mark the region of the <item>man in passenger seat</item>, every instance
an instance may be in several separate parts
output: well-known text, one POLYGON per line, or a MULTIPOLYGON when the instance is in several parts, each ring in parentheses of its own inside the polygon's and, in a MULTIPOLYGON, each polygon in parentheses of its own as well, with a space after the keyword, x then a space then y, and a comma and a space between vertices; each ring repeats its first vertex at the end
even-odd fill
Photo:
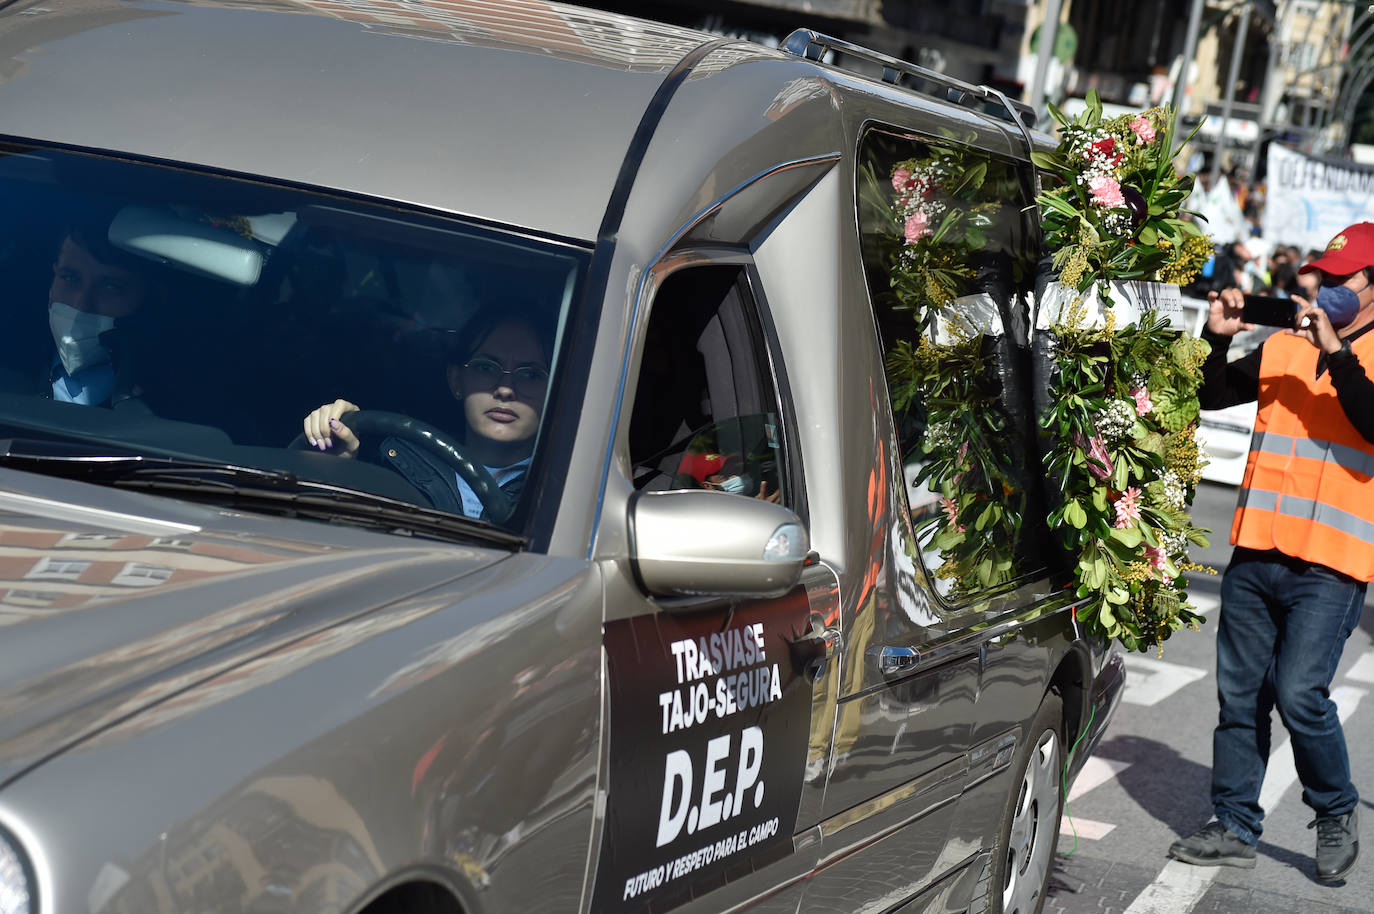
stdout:
POLYGON ((75 222, 65 229, 53 264, 47 311, 51 343, 7 359, 0 387, 18 393, 31 393, 61 401, 86 405, 109 406, 133 396, 136 392, 126 366, 119 358, 118 331, 122 322, 141 308, 150 295, 152 284, 146 261, 117 249, 107 241, 104 223, 75 222))

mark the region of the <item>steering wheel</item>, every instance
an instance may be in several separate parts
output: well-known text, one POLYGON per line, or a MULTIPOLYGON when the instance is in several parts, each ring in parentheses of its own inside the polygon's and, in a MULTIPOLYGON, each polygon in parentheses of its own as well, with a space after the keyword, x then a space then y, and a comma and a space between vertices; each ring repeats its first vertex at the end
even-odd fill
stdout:
MULTIPOLYGON (((397 437, 426 451, 457 472, 472 489, 484 507, 489 518, 498 523, 508 520, 514 509, 511 499, 501 488, 485 467, 472 460, 459 445, 446 434, 428 423, 402 414, 376 410, 358 410, 346 413, 338 420, 360 437, 397 437)), ((295 449, 304 449, 309 445, 303 432, 296 436, 287 447, 295 449)))

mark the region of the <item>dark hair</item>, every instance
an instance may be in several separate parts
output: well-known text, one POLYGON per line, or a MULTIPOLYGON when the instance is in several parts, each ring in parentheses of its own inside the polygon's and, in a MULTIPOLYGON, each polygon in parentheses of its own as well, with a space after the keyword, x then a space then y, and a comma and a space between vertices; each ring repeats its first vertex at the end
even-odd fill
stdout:
POLYGON ((115 247, 108 239, 109 220, 95 217, 76 218, 63 226, 59 244, 69 239, 84 250, 93 258, 100 263, 126 270, 139 276, 147 281, 151 280, 152 264, 147 259, 115 247))
POLYGON ((553 322, 532 309, 516 306, 486 306, 474 313, 453 336, 447 348, 447 360, 453 364, 464 364, 468 362, 492 333, 502 324, 513 323, 525 325, 532 331, 544 354, 546 361, 552 362, 554 345, 553 322))
POLYGON ((1302 291, 1297 279, 1298 275, 1296 266, 1289 262, 1284 262, 1274 269, 1271 279, 1273 290, 1289 294, 1293 294, 1302 291))

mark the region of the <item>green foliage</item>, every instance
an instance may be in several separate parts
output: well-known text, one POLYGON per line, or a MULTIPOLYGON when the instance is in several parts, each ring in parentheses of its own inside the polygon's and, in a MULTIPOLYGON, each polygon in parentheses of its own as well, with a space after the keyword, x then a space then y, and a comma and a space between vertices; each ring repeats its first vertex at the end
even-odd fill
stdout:
POLYGON ((981 334, 944 345, 931 344, 923 335, 915 346, 902 340, 889 353, 887 368, 894 404, 899 410, 919 401, 924 404, 929 425, 921 446, 922 465, 916 480, 941 493, 941 512, 932 522, 931 546, 943 552, 944 560, 934 574, 952 582, 955 595, 980 591, 1013 579, 1026 497, 1016 473, 1022 449, 1000 406, 981 334))
POLYGON ((1187 600, 1185 570, 1203 570, 1188 561, 1188 545, 1206 544, 1205 532, 1193 525, 1188 509, 1200 478, 1201 459, 1195 436, 1200 367, 1207 353, 1206 343, 1182 336, 1154 312, 1146 312, 1138 321, 1118 331, 1110 322, 1101 329, 1086 329, 1073 323, 1054 326, 1054 390, 1040 421, 1048 439, 1047 472, 1058 482, 1063 499, 1048 518, 1066 547, 1080 557, 1075 567, 1076 595, 1084 600, 1077 616, 1088 628, 1137 651, 1160 646, 1174 631, 1206 621, 1187 600))
POLYGON ((896 340, 887 354, 887 373, 894 406, 899 412, 923 408, 927 427, 920 448, 921 467, 917 480, 941 494, 941 510, 925 531, 944 558, 935 576, 951 581, 954 596, 987 589, 1012 579, 1027 495, 1016 471, 1023 465, 1024 447, 1006 419, 998 397, 999 388, 980 328, 963 323, 955 301, 971 292, 976 273, 970 254, 988 247, 1004 202, 1017 197, 1011 170, 992 166, 989 156, 962 145, 931 145, 923 156, 898 161, 881 180, 870 165, 863 168, 859 181, 863 225, 879 225, 879 243, 897 308, 911 314, 911 338, 896 340))
POLYGON ((1032 159, 1046 177, 1058 180, 1038 197, 1047 247, 1055 253, 1055 265, 1064 283, 1083 292, 1095 283, 1110 280, 1158 280, 1183 283, 1200 269, 1211 249, 1210 242, 1194 223, 1183 218, 1181 208, 1192 189, 1193 177, 1178 174, 1173 164, 1184 143, 1174 143, 1172 108, 1159 106, 1136 114, 1104 119, 1096 90, 1089 90, 1085 112, 1072 119, 1050 104, 1050 112, 1058 123, 1061 141, 1056 151, 1032 153, 1032 159))

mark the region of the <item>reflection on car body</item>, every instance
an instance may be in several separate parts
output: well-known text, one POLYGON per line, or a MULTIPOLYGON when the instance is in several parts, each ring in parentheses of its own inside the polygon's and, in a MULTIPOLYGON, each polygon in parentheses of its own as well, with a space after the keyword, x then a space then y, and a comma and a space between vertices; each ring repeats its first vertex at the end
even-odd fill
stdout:
POLYGON ((7 277, 0 400, 0 894, 17 914, 290 910, 296 912, 1034 910, 1043 903, 1064 784, 1098 743, 1122 689, 1121 660, 1077 625, 1062 557, 1048 549, 1027 367, 1037 230, 1024 214, 1033 184, 1025 110, 986 88, 936 84, 912 66, 805 31, 777 50, 541 0, 416 2, 22 0, 0 9, 0 106, 0 261, 7 277), (951 502, 992 480, 961 473, 946 430, 960 406, 889 384, 888 362, 926 333, 890 294, 896 228, 881 216, 899 163, 948 161, 977 179, 933 199, 970 235, 933 234, 924 251, 958 279, 930 299, 988 368, 968 388, 1000 437, 996 497, 1017 518, 981 540, 940 535, 951 502), (888 64, 894 83, 865 78, 853 63, 888 64), (910 471, 932 496, 924 506, 908 495, 910 471))

